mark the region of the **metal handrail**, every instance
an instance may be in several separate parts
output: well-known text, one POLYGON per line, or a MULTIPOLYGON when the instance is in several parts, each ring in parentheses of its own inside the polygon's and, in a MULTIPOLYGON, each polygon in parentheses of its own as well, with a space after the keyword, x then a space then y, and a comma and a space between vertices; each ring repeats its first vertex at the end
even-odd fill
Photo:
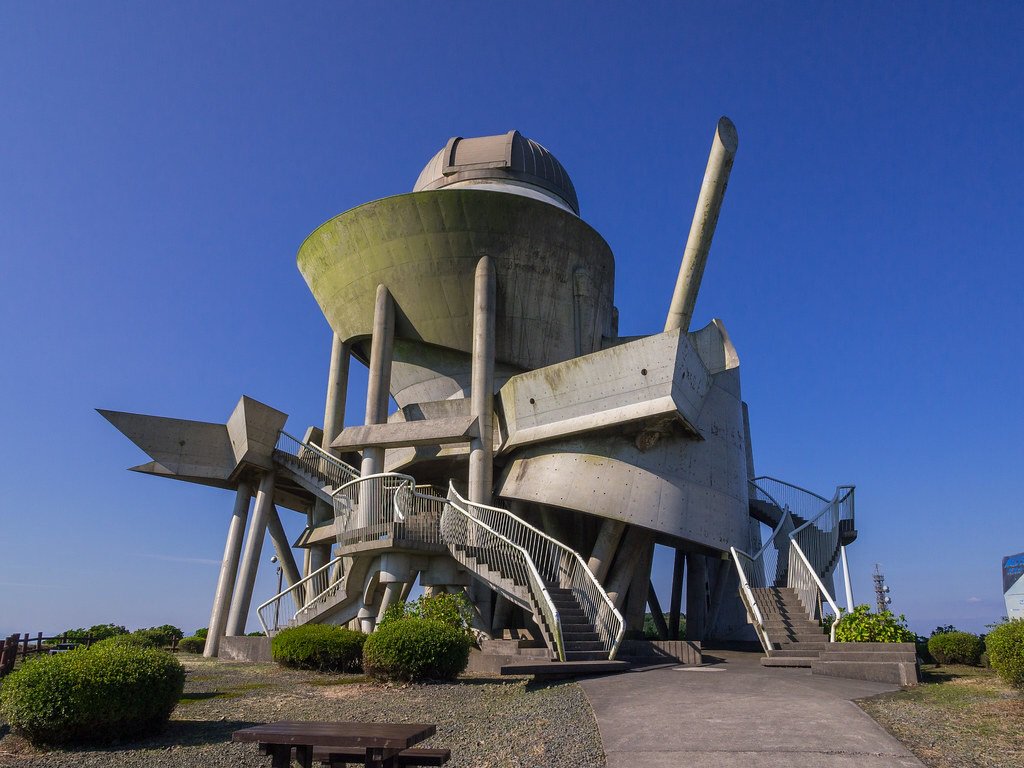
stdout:
POLYGON ((756 634, 766 653, 773 649, 773 645, 766 630, 763 617, 757 604, 756 599, 750 586, 741 563, 741 556, 751 560, 749 556, 733 547, 729 547, 738 572, 741 588, 741 597, 754 625, 756 634))
POLYGON ((305 442, 280 429, 275 446, 275 450, 292 457, 299 462, 302 467, 311 473, 327 480, 335 487, 359 476, 359 471, 314 444, 305 442), (296 447, 291 447, 288 443, 294 443, 296 447))
POLYGON ((470 511, 478 510, 490 517, 488 524, 527 550, 545 581, 561 588, 569 589, 600 637, 610 660, 615 658, 625 633, 625 621, 609 596, 581 556, 571 548, 507 510, 466 500, 450 482, 448 498, 454 497, 470 511))
MULTIPOLYGON (((519 576, 524 577, 534 601, 546 620, 553 641, 555 653, 560 661, 566 660, 559 613, 542 578, 528 551, 474 516, 449 498, 441 523, 441 532, 454 557, 464 565, 472 569, 473 565, 469 563, 466 548, 477 547, 490 553, 497 562, 489 564, 505 578, 515 583, 516 565, 520 568, 519 576), (466 529, 462 531, 449 513, 450 510, 456 512, 459 520, 466 524, 466 529), (512 552, 519 556, 519 563, 508 557, 512 552), (500 542, 505 547, 496 547, 494 542, 500 542), (471 525, 475 530, 469 531, 471 525)), ((514 590, 510 590, 510 596, 515 597, 514 590)))
POLYGON ((290 601, 294 610, 290 610, 286 626, 292 626, 300 613, 307 610, 336 588, 341 581, 340 566, 343 558, 339 557, 334 559, 257 607, 257 616, 265 633, 269 636, 272 631, 277 631, 280 627, 280 610, 283 603, 290 601), (272 606, 274 610, 274 620, 270 628, 264 613, 268 615, 272 606), (332 578, 332 571, 338 573, 337 578, 332 578))
POLYGON ((836 620, 832 622, 830 629, 830 642, 835 642, 836 623, 838 623, 838 619, 842 616, 842 612, 831 595, 815 572, 803 551, 795 540, 791 540, 791 544, 792 550, 796 552, 802 564, 811 577, 817 588, 833 610, 836 620))

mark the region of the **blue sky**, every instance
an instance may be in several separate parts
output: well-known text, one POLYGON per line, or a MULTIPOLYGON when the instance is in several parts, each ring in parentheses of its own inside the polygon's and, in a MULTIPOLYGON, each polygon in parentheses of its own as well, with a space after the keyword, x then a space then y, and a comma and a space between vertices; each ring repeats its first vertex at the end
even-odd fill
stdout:
MULTIPOLYGON (((421 167, 450 138, 519 130, 553 150, 575 180, 583 217, 607 239, 617 258, 616 302, 624 335, 661 331, 716 119, 726 113, 739 127, 740 147, 693 323, 723 318, 741 357, 757 470, 827 493, 838 483, 856 483, 860 538, 850 550, 857 601, 870 602, 872 564, 882 563, 897 609, 919 633, 948 622, 977 632, 1002 615, 1000 557, 1024 550, 1022 415, 1024 87, 1024 9, 1017 3, 677 4, 516 3, 269 4, 42 3, 0 4, 0 411, 6 434, 0 445, 0 634, 112 622, 134 627, 170 622, 189 630, 206 624, 232 500, 229 493, 127 473, 146 458, 92 410, 99 407, 223 422, 243 392, 289 413, 293 432, 321 421, 331 332, 294 266, 298 244, 322 221, 362 202, 410 190, 421 167)), ((364 411, 362 383, 350 391, 350 423, 364 411)), ((269 566, 255 589, 257 603, 274 592, 269 566)), ((655 577, 667 597, 663 562, 655 577)))

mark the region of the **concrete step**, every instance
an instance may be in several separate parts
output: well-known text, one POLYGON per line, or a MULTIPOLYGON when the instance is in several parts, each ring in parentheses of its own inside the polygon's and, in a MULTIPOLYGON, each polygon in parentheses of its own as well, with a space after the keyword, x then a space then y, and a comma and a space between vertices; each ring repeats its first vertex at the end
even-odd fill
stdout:
POLYGON ((849 662, 897 662, 916 663, 916 653, 912 653, 896 651, 839 651, 827 650, 820 653, 819 657, 824 661, 849 662))
POLYGON ((915 663, 908 662, 868 661, 827 661, 816 659, 811 666, 812 674, 888 683, 904 686, 912 686, 918 684, 917 668, 915 663))
POLYGON ((568 622, 561 618, 561 626, 564 634, 576 632, 589 632, 594 630, 593 625, 587 622, 568 622))
POLYGON ((576 652, 585 651, 598 651, 603 650, 603 643, 599 640, 570 641, 563 639, 564 645, 567 653, 570 651, 576 652))
POLYGON ((608 653, 602 650, 592 651, 594 650, 572 650, 566 649, 565 655, 567 661, 590 661, 607 660, 608 653))
POLYGON ((787 648, 783 649, 775 649, 768 651, 769 658, 802 658, 811 657, 820 658, 821 651, 812 650, 804 648, 787 648))
POLYGON ((808 656, 802 657, 793 657, 789 656, 783 657, 765 657, 760 660, 761 665, 765 667, 782 667, 811 668, 813 663, 818 661, 817 657, 808 656))
POLYGON ((780 642, 776 641, 775 643, 781 650, 792 649, 802 649, 810 651, 821 651, 828 650, 832 644, 827 642, 785 642, 787 641, 780 642))
POLYGON ((564 640, 567 644, 571 643, 591 641, 599 641, 601 636, 595 631, 568 632, 563 629, 562 635, 564 640))
POLYGON ((828 643, 827 636, 820 634, 807 634, 791 635, 780 633, 773 633, 769 630, 768 632, 769 638, 775 642, 791 643, 795 644, 812 643, 828 643))

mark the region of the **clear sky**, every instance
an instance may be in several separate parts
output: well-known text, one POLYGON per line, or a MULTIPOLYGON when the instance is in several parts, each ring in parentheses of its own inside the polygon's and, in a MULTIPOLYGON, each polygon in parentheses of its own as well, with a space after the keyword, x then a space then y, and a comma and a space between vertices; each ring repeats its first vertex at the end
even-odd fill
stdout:
MULTIPOLYGON (((871 567, 881 562, 898 611, 921 633, 947 622, 976 632, 1002 615, 1000 557, 1024 550, 1022 409, 1024 178, 1024 6, 1018 3, 593 3, 4 3, 0 4, 0 367, 0 634, 116 622, 132 628, 171 622, 188 631, 206 624, 232 502, 230 493, 125 472, 147 458, 92 410, 98 407, 223 422, 243 392, 289 413, 292 432, 321 421, 331 333, 294 265, 298 244, 323 220, 366 201, 410 190, 421 167, 450 138, 518 130, 553 150, 574 179, 584 219, 605 236, 617 258, 616 300, 623 335, 661 331, 716 120, 726 114, 738 125, 740 146, 693 323, 722 318, 740 354, 757 470, 830 494, 838 483, 856 483, 859 538, 850 550, 857 600, 871 603, 871 567)), ((350 389, 350 423, 363 413, 363 383, 350 389)), ((257 584, 254 605, 274 593, 269 564, 257 584)), ((656 582, 667 597, 665 562, 657 563, 656 582)))

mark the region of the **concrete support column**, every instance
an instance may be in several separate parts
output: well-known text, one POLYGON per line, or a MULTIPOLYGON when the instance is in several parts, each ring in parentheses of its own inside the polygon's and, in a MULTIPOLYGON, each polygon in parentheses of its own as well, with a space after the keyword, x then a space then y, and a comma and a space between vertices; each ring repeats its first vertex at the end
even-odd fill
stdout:
POLYGON ((342 342, 338 335, 334 333, 332 346, 325 409, 322 446, 324 450, 333 455, 338 455, 339 452, 331 448, 331 444, 344 427, 351 346, 342 342))
POLYGON ((405 586, 405 582, 388 582, 383 585, 383 591, 379 607, 376 618, 375 624, 379 625, 383 619, 385 613, 390 606, 401 599, 401 595, 405 586))
POLYGON ((233 596, 227 623, 227 635, 237 636, 244 634, 261 553, 270 511, 272 507, 275 481, 274 471, 270 471, 264 474, 261 478, 257 493, 255 505, 244 548, 238 581, 233 596))
POLYGON ((687 554, 687 613, 686 640, 702 641, 705 636, 707 609, 707 574, 706 559, 704 555, 692 552, 687 554))
POLYGON ((282 568, 285 583, 290 587, 294 586, 301 578, 298 571, 292 550, 283 526, 276 506, 272 505, 268 516, 268 529, 279 563, 282 568))
POLYGON ((490 504, 492 496, 493 476, 493 417, 495 341, 496 279, 491 260, 487 255, 478 260, 475 273, 474 295, 473 344, 471 379, 471 413, 477 420, 478 436, 470 441, 469 471, 469 500, 477 503, 490 504))
MULTIPOLYGON (((309 564, 309 570, 306 575, 318 570, 330 561, 332 543, 328 541, 311 546, 308 550, 309 564)), ((327 503, 320 499, 316 499, 310 517, 311 524, 318 524, 332 519, 334 511, 327 503)))
POLYGON ((650 590, 650 575, 653 556, 654 543, 648 535, 648 542, 641 550, 640 556, 635 564, 633 576, 630 584, 624 619, 626 623, 627 632, 642 634, 645 611, 650 590))
MULTIPOLYGON (((393 353, 395 324, 394 317, 394 304, 389 291, 384 285, 378 285, 376 294, 366 403, 365 424, 369 425, 386 423, 388 412, 390 383, 393 353)), ((367 475, 383 472, 384 448, 370 447, 364 450, 361 466, 361 475, 367 475)))
POLYGON ((652 615, 653 622, 658 633, 659 639, 664 640, 669 639, 668 628, 662 608, 654 587, 653 581, 650 581, 648 591, 648 602, 652 615))
POLYGON ((246 520, 248 516, 251 497, 251 485, 244 480, 238 485, 234 507, 228 530, 209 623, 208 633, 204 649, 204 657, 217 657, 221 637, 225 634, 231 600, 238 569, 246 520))
POLYGON ((606 518, 602 523, 590 557, 588 561, 588 567, 594 574, 598 581, 603 583, 607 576, 615 553, 626 527, 625 523, 606 518))
POLYGON ((679 626, 681 611, 683 582, 685 565, 685 554, 682 550, 677 548, 674 557, 672 585, 669 610, 668 631, 668 640, 679 640, 679 626))
POLYGON ((616 608, 621 610, 625 601, 627 590, 633 578, 637 563, 646 548, 650 543, 651 535, 643 529, 636 526, 629 526, 624 536, 606 584, 606 591, 616 608))
POLYGON ((852 612, 854 608, 853 595, 847 556, 846 550, 846 546, 842 545, 840 549, 846 599, 847 607, 847 611, 852 612))

